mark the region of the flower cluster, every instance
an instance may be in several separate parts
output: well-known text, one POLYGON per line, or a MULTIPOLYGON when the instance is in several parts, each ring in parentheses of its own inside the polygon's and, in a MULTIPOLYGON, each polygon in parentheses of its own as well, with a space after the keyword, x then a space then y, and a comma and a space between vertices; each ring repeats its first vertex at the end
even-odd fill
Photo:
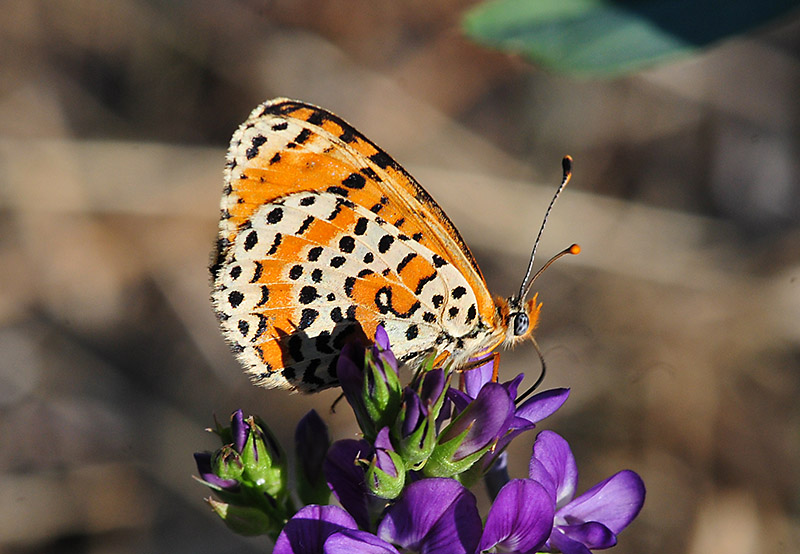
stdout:
POLYGON ((623 470, 576 497, 577 467, 567 441, 552 431, 543 431, 536 437, 526 479, 509 479, 505 451, 510 441, 558 410, 570 394, 567 389, 548 390, 517 403, 517 390, 523 375, 503 384, 492 382, 492 362, 458 375, 425 364, 406 387, 402 385, 385 330, 379 328, 371 347, 346 346, 337 369, 343 392, 363 433, 362 440, 346 439, 330 443, 326 426, 313 410, 301 420, 296 433, 296 495, 305 507, 297 511, 289 494, 286 457, 260 419, 233 414, 230 428, 216 427, 224 445, 217 452, 195 454, 201 480, 214 491, 220 500, 208 499, 212 507, 234 531, 244 534, 266 534, 275 540, 274 553, 459 553, 508 552, 531 553, 542 551, 582 554, 616 545, 617 535, 636 517, 644 502, 645 490, 642 480, 633 471, 623 470), (483 479, 494 500, 484 520, 469 487, 483 479), (331 491, 340 505, 328 505, 331 491), (458 387, 450 385, 454 376, 461 381, 458 387))

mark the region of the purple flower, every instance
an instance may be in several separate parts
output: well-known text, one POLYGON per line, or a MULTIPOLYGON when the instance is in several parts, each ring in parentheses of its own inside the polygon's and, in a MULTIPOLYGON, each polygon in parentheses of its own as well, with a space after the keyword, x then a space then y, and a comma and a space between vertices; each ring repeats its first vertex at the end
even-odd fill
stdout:
POLYGON ((388 508, 384 518, 378 528, 378 537, 408 551, 430 554, 472 554, 476 551, 481 535, 481 520, 477 508, 475 497, 462 485, 453 479, 434 478, 420 480, 408 486, 396 503, 388 508))
POLYGON ((616 544, 618 535, 636 516, 644 505, 645 487, 640 477, 634 471, 624 470, 595 485, 579 497, 574 498, 578 475, 574 458, 567 442, 555 432, 542 431, 535 441, 529 471, 530 478, 539 483, 546 489, 556 508, 552 533, 547 542, 547 548, 559 550, 565 554, 590 554, 590 549, 608 548, 616 544))
POLYGON ((308 505, 292 517, 281 532, 275 544, 273 554, 399 554, 394 547, 372 534, 358 530, 355 520, 344 510, 336 506, 308 505))
POLYGON ((480 552, 492 549, 496 552, 517 552, 521 553, 536 552, 544 544, 551 532, 554 513, 554 504, 547 491, 538 483, 530 479, 516 479, 507 483, 500 491, 490 509, 480 544, 480 552))
MULTIPOLYGON (((524 378, 524 374, 520 374, 512 380, 502 384, 512 400, 506 426, 500 430, 495 447, 485 455, 480 465, 486 472, 514 438, 525 431, 535 428, 535 424, 556 412, 562 406, 569 396, 569 389, 561 388, 544 391, 533 396, 518 406, 514 404, 517 394, 519 385, 524 378)), ((457 411, 462 411, 476 398, 484 387, 492 383, 494 372, 494 359, 479 367, 463 373, 464 392, 450 388, 448 396, 452 401, 457 411)))

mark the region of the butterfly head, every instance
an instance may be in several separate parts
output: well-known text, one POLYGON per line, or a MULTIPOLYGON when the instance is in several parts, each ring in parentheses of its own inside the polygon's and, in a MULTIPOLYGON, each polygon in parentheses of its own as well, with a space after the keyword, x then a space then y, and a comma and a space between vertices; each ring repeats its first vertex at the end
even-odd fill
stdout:
POLYGON ((505 346, 511 346, 532 336, 532 332, 536 327, 538 323, 541 304, 537 302, 537 295, 535 295, 530 300, 526 301, 513 296, 506 299, 502 299, 498 298, 497 302, 499 314, 502 322, 501 328, 505 330, 503 340, 505 346))

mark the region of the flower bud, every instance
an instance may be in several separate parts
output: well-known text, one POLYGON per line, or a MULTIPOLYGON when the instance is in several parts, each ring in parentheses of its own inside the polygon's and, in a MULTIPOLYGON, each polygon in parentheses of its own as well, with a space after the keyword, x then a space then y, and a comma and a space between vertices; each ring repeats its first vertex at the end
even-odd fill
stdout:
POLYGON ((344 395, 353 409, 360 427, 366 439, 373 441, 379 429, 393 423, 397 416, 400 407, 402 386, 397 372, 397 360, 388 348, 384 349, 381 345, 388 346, 388 339, 383 328, 379 327, 376 333, 376 345, 367 350, 353 343, 345 345, 340 355, 337 367, 337 375, 342 385, 344 395))
POLYGON ((405 482, 405 470, 403 459, 394 451, 389 438, 389 427, 384 427, 377 435, 375 443, 375 454, 366 472, 366 483, 370 493, 378 497, 386 499, 394 499, 401 493, 405 482))
POLYGON ((241 459, 244 466, 244 471, 242 478, 248 481, 252 486, 276 499, 284 499, 287 495, 287 483, 288 479, 286 457, 273 435, 260 418, 251 416, 245 420, 249 428, 249 432, 241 454, 241 459))

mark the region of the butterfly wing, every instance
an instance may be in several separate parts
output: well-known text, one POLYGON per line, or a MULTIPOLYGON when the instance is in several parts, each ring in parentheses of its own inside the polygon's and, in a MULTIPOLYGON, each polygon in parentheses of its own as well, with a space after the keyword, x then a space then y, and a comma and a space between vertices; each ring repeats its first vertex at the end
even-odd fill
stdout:
POLYGON ((385 326, 398 358, 407 362, 435 351, 465 347, 465 340, 480 350, 494 326, 495 306, 472 254, 444 212, 398 163, 344 121, 319 107, 279 98, 259 106, 233 136, 226 166, 217 255, 212 271, 214 276, 213 302, 226 337, 257 384, 309 392, 336 385, 335 364, 342 345, 357 336, 372 337, 378 324, 385 326))

